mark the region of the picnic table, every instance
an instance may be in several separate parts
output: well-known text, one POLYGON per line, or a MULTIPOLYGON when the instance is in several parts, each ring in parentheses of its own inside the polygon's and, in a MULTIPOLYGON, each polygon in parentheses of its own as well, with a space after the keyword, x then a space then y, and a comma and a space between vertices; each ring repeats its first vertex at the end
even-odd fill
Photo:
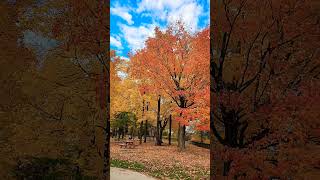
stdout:
POLYGON ((120 148, 124 148, 122 147, 127 148, 134 148, 135 147, 134 143, 135 142, 131 140, 127 140, 125 141, 120 144, 120 148))

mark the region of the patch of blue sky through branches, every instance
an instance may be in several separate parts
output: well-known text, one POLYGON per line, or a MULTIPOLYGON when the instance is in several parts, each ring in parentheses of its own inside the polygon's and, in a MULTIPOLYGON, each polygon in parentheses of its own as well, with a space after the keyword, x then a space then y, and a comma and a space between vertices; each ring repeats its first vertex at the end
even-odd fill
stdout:
POLYGON ((111 49, 115 50, 117 55, 124 59, 128 60, 128 53, 130 52, 134 54, 135 51, 144 47, 144 43, 147 38, 154 36, 154 29, 157 25, 161 30, 165 30, 168 25, 179 20, 183 22, 189 31, 194 33, 201 30, 209 25, 210 17, 210 0, 111 0, 110 3, 110 43, 111 49))

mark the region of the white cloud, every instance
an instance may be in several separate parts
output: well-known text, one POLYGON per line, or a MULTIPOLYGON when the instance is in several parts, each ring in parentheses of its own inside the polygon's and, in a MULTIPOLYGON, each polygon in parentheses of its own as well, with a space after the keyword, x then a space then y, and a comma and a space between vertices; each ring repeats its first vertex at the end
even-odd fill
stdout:
POLYGON ((117 73, 120 78, 125 79, 127 77, 127 73, 126 73, 122 71, 118 71, 117 73))
MULTIPOLYGON (((154 29, 157 25, 161 25, 160 28, 163 31, 168 23, 174 23, 178 20, 181 20, 191 32, 195 32, 201 29, 199 25, 200 18, 204 17, 208 17, 208 23, 209 21, 209 12, 204 12, 206 2, 210 2, 210 0, 139 0, 136 9, 117 4, 111 8, 111 13, 115 15, 119 16, 124 19, 128 23, 119 23, 117 24, 120 29, 120 37, 127 43, 125 43, 128 47, 133 53, 137 50, 143 48, 148 37, 154 37, 154 29), (148 17, 147 19, 151 18, 151 24, 138 24, 144 21, 134 23, 132 19, 132 15, 136 15, 142 18, 148 17)), ((111 37, 111 44, 117 47, 122 47, 121 43, 120 38, 116 37, 111 37)), ((120 0, 116 1, 120 3, 120 0)))
POLYGON ((115 7, 110 8, 110 10, 111 14, 112 14, 116 15, 120 17, 126 21, 127 21, 128 24, 131 25, 134 23, 132 19, 132 15, 129 13, 129 9, 124 7, 117 6, 115 7))
POLYGON ((182 20, 180 21, 184 22, 188 29, 194 32, 199 29, 198 28, 198 21, 203 12, 203 7, 199 4, 198 4, 196 0, 142 0, 138 5, 138 7, 136 11, 138 13, 145 13, 150 12, 152 15, 153 21, 154 19, 157 23, 157 20, 162 20, 166 21, 170 23, 176 22, 178 20, 182 20))
POLYGON ((183 3, 187 3, 193 1, 191 0, 142 0, 138 5, 138 7, 137 12, 140 13, 140 12, 148 10, 153 11, 155 10, 162 11, 166 8, 171 9, 175 9, 182 5, 183 3))
POLYGON ((110 36, 110 44, 118 48, 118 49, 122 49, 123 48, 122 45, 120 37, 118 36, 112 37, 114 36, 110 36))
POLYGON ((179 8, 174 11, 171 11, 168 15, 168 21, 169 23, 173 23, 177 21, 178 20, 180 20, 185 23, 186 27, 193 32, 195 32, 198 28, 198 21, 200 16, 202 12, 202 7, 193 2, 191 3, 185 4, 183 5, 179 8))
POLYGON ((127 61, 129 61, 129 58, 122 56, 120 56, 120 59, 127 61))
POLYGON ((154 24, 142 25, 137 27, 125 25, 126 24, 119 24, 121 31, 128 44, 129 47, 133 52, 144 47, 144 44, 147 38, 149 37, 153 37, 154 35, 154 28, 157 26, 154 24))

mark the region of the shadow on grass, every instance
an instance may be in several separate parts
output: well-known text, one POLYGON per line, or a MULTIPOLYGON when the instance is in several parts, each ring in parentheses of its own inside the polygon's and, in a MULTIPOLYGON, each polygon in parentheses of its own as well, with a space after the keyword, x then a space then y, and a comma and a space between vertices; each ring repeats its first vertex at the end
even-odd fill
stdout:
POLYGON ((67 179, 74 180, 94 180, 98 177, 87 176, 82 174, 80 167, 76 164, 67 159, 58 159, 43 157, 25 157, 19 159, 16 165, 12 171, 12 175, 19 180, 61 180, 67 179))

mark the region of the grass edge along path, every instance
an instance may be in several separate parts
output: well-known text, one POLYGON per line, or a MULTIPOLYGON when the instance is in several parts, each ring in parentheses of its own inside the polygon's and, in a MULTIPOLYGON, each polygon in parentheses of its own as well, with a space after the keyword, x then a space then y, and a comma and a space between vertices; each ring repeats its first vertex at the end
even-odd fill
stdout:
POLYGON ((133 170, 142 173, 144 173, 155 178, 162 179, 181 179, 190 180, 197 179, 195 180, 205 179, 209 179, 203 177, 209 177, 209 172, 203 171, 200 167, 197 171, 197 176, 195 177, 191 177, 188 172, 187 170, 180 166, 175 166, 169 169, 164 170, 158 169, 160 170, 153 170, 149 168, 146 167, 143 163, 124 160, 123 160, 112 158, 111 161, 111 167, 113 167, 127 169, 133 170))

